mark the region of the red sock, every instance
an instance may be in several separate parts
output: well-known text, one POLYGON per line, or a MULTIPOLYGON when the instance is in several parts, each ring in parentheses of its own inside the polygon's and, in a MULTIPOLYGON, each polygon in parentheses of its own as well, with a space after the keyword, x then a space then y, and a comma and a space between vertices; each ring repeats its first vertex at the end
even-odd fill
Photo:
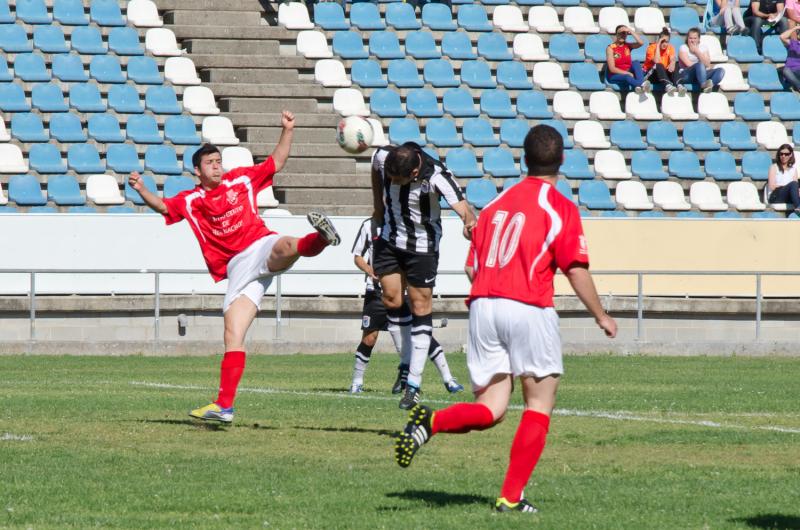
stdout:
POLYGON ((312 232, 298 239, 297 246, 298 253, 300 256, 309 257, 315 256, 321 253, 324 248, 329 245, 328 241, 318 232, 312 232))
POLYGON ((531 410, 526 410, 523 414, 511 447, 509 464, 501 492, 501 497, 512 503, 518 502, 522 496, 522 492, 530 477, 540 457, 545 445, 550 419, 547 415, 531 410))
POLYGON ((439 410, 434 413, 432 425, 432 433, 435 434, 439 432, 456 433, 464 433, 474 430, 483 430, 491 427, 494 423, 493 415, 490 409, 481 403, 458 403, 445 409, 439 410))
POLYGON ((232 407, 236 394, 238 385, 245 367, 245 351, 230 351, 225 353, 221 364, 219 393, 216 402, 221 408, 228 408, 232 407))

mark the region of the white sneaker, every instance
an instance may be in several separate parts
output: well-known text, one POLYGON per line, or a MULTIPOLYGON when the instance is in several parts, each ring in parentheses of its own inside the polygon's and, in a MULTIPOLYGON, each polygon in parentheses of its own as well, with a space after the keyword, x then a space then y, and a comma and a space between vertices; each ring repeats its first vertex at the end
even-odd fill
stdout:
POLYGON ((652 86, 650 82, 646 80, 647 81, 644 81, 641 88, 644 93, 650 93, 652 89, 652 86))
POLYGON ((704 93, 708 93, 712 91, 713 87, 713 82, 710 80, 708 80, 702 84, 702 90, 704 93))
POLYGON ((687 91, 685 86, 681 84, 682 85, 678 85, 678 95, 681 97, 685 96, 687 91))
POLYGON ((634 92, 639 95, 640 95, 643 93, 643 89, 642 86, 638 86, 634 88, 634 92))
POLYGON ((352 394, 358 394, 363 393, 364 389, 363 388, 363 384, 361 384, 353 383, 350 388, 349 393, 352 394))
POLYGON ((669 95, 674 95, 674 94, 677 90, 677 89, 672 83, 666 85, 666 93, 669 95))

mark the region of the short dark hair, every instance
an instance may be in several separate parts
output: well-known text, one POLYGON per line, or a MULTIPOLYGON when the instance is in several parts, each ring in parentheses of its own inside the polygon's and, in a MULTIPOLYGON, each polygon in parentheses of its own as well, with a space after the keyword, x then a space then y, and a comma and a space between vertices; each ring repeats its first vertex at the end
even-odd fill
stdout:
POLYGON ((413 143, 409 142, 391 149, 386 158, 384 164, 384 171, 390 177, 401 177, 405 179, 409 178, 413 170, 417 169, 420 161, 419 154, 419 146, 413 143))
POLYGON ((618 33, 619 33, 620 29, 625 27, 625 25, 621 24, 617 26, 616 26, 615 30, 615 34, 618 33))
POLYGON ((192 156, 192 161, 193 167, 199 167, 203 156, 221 152, 218 147, 210 143, 206 143, 201 146, 192 156))
POLYGON ((532 128, 527 134, 524 141, 524 154, 528 170, 528 175, 542 176, 557 175, 563 160, 564 143, 561 134, 552 126, 541 124, 532 128))
POLYGON ((693 33, 696 33, 699 37, 701 34, 701 32, 699 28, 695 27, 690 29, 689 29, 686 35, 686 39, 687 43, 688 41, 689 36, 693 33))
POLYGON ((671 33, 671 31, 669 27, 663 27, 660 33, 660 36, 669 36, 671 33))

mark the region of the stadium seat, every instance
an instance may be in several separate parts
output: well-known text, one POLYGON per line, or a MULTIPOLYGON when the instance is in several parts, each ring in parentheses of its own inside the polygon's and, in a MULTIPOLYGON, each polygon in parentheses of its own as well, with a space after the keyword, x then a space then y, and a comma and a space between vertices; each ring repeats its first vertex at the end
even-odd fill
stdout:
POLYGON ((577 120, 585 120, 590 118, 590 114, 586 110, 584 106, 583 97, 579 92, 564 90, 555 92, 553 99, 553 112, 562 119, 577 120))
POLYGON ((164 66, 164 74, 167 80, 174 85, 199 85, 201 81, 197 74, 195 66, 191 59, 183 57, 171 57, 166 59, 164 66))
POLYGON ((370 112, 365 103, 362 93, 358 90, 350 88, 341 88, 334 91, 333 102, 333 109, 340 115, 345 117, 350 116, 369 116, 370 112))
POLYGON ((0 173, 16 173, 27 172, 29 168, 28 163, 23 157, 22 152, 18 146, 13 144, 0 144, 0 173))
POLYGON ((101 55, 107 53, 106 47, 102 40, 101 34, 97 28, 92 26, 83 26, 74 28, 70 36, 71 48, 81 54, 101 55))
POLYGON ((559 22, 558 14, 552 6, 544 5, 532 7, 529 11, 528 16, 529 27, 533 29, 538 33, 560 33, 565 30, 564 26, 559 22))
POLYGON ((442 54, 454 60, 472 60, 477 58, 477 54, 473 52, 472 45, 468 34, 462 31, 444 33, 441 46, 442 54))
POLYGON ((524 140, 530 129, 530 126, 527 120, 517 119, 510 119, 501 121, 500 134, 500 140, 511 148, 523 148, 524 140))
POLYGON ((594 179, 595 174, 589 166, 588 159, 585 153, 579 149, 569 149, 564 151, 564 160, 559 170, 561 174, 570 179, 594 179))
POLYGON ((109 49, 118 55, 129 55, 127 56, 143 55, 144 51, 140 43, 138 34, 135 29, 128 27, 118 27, 113 29, 109 32, 108 39, 108 43, 109 49))
POLYGON ((743 154, 741 162, 741 168, 744 175, 754 181, 766 181, 768 178, 768 174, 772 161, 768 153, 761 151, 752 151, 743 154))
POLYGON ((436 95, 431 89, 415 89, 408 92, 406 99, 406 105, 407 113, 411 114, 417 117, 443 117, 442 109, 439 107, 436 95))
POLYGON ((480 104, 481 112, 492 118, 512 118, 516 117, 516 112, 512 107, 509 93, 502 89, 483 90, 480 99, 480 104))
POLYGON ((71 86, 69 93, 69 97, 70 107, 75 109, 80 112, 105 112, 107 108, 101 97, 100 91, 96 85, 88 83, 76 83, 71 86))
POLYGON ((669 173, 676 177, 684 179, 702 179, 706 176, 704 171, 700 166, 699 160, 697 154, 691 151, 677 151, 670 153, 668 165, 669 173))
POLYGON ((499 84, 503 85, 506 89, 513 90, 532 90, 533 86, 531 82, 527 77, 527 73, 523 64, 515 61, 505 61, 498 64, 496 77, 499 84))
POLYGON ((278 10, 278 25, 293 30, 308 30, 314 28, 314 24, 310 20, 308 10, 306 6, 300 3, 290 2, 292 3, 280 3, 278 10))
POLYGON ((66 112, 68 107, 64 99, 64 96, 58 84, 54 83, 37 83, 32 88, 31 100, 32 106, 42 112, 66 112))
POLYGON ((770 151, 776 150, 783 144, 792 143, 788 136, 785 126, 779 122, 768 121, 758 123, 756 130, 756 142, 762 147, 770 151))
POLYGON ((121 13, 119 3, 115 0, 93 0, 90 5, 90 16, 91 20, 100 26, 124 26, 125 22, 121 13))
POLYGON ((679 140, 676 128, 671 122, 665 121, 661 122, 652 122, 647 125, 647 142, 657 150, 680 150, 684 148, 683 142, 679 140))
POLYGON ((369 2, 352 3, 349 15, 351 24, 361 30, 384 30, 386 26, 381 18, 377 5, 369 2))
POLYGON ((13 76, 12 72, 8 69, 8 64, 4 56, 0 56, 0 81, 4 82, 13 81, 13 76))
POLYGON ((616 121, 612 123, 610 130, 610 142, 614 145, 621 149, 628 150, 642 150, 648 148, 642 139, 642 132, 637 123, 629 120, 624 121, 616 121))
POLYGON ((419 122, 415 119, 401 118, 397 118, 392 120, 389 126, 389 139, 392 144, 399 145, 408 142, 413 142, 421 146, 426 144, 425 139, 422 138, 419 127, 419 122))
POLYGON ((759 212, 755 212, 751 214, 750 219, 780 219, 783 217, 776 212, 772 211, 761 211, 759 212))
POLYGON ((665 218, 667 217, 665 213, 661 211, 658 211, 655 210, 651 211, 643 211, 638 213, 638 217, 643 218, 665 218))
POLYGON ((461 66, 461 71, 460 75, 462 84, 465 84, 471 88, 495 88, 497 85, 494 78, 492 76, 489 64, 482 60, 474 60, 470 61, 464 61, 461 66))
POLYGON ((716 68, 720 68, 724 70, 725 74, 720 83, 719 88, 723 91, 727 92, 740 91, 746 91, 750 89, 750 85, 744 80, 741 70, 737 64, 731 63, 723 63, 716 65, 716 68))
POLYGON ((654 181, 667 180, 668 174, 663 170, 663 166, 660 154, 654 151, 646 150, 633 152, 631 159, 631 172, 641 180, 648 181, 654 181))
POLYGON ((464 144, 457 132, 455 124, 450 118, 435 118, 427 120, 426 127, 426 135, 427 143, 439 147, 460 147, 464 144))
POLYGON ((457 13, 457 22, 459 27, 467 31, 474 31, 478 32, 487 31, 492 31, 492 24, 489 22, 486 11, 481 4, 469 4, 460 6, 457 13))
POLYGON ((85 26, 89 24, 89 19, 84 10, 84 6, 82 0, 53 0, 53 18, 63 26, 85 26))
POLYGON ((731 112, 727 97, 721 93, 704 93, 699 96, 698 105, 698 112, 700 116, 707 120, 714 121, 727 121, 735 119, 735 114, 731 112))
POLYGON ((477 43, 477 51, 479 56, 489 61, 509 61, 513 59, 513 55, 509 49, 504 35, 499 33, 490 32, 480 34, 477 43))
POLYGON ((480 209, 484 208, 487 204, 497 196, 497 191, 493 182, 489 179, 482 178, 469 181, 465 189, 467 201, 476 208, 480 209))
POLYGON ((7 112, 26 112, 31 110, 31 106, 26 100, 24 91, 21 85, 16 82, 10 83, 0 83, 0 110, 7 112))
MULTIPOLYGON (((137 191, 130 186, 127 179, 124 179, 124 187, 126 200, 131 202, 136 205, 144 205, 145 203, 138 191, 137 191)), ((146 188, 155 195, 158 196, 158 192, 156 183, 153 177, 150 175, 144 174, 146 175, 141 175, 141 179, 146 188)))
POLYGON ((739 211, 762 211, 766 209, 766 205, 759 199, 759 193, 755 186, 750 182, 731 182, 728 186, 726 194, 728 204, 739 211))
POLYGON ((573 195, 571 186, 566 180, 562 179, 558 179, 556 183, 556 188, 563 196, 569 200, 574 203, 576 202, 573 195))
POLYGON ((529 33, 516 34, 513 41, 513 53, 515 57, 523 61, 548 61, 550 57, 549 53, 545 48, 540 36, 529 33))
POLYGON ((200 138, 197 133, 196 126, 191 117, 187 116, 170 116, 165 120, 164 127, 164 131, 165 139, 176 145, 200 145, 200 138))
POLYGON ((133 114, 139 114, 144 112, 144 108, 141 103, 137 90, 131 85, 126 84, 124 85, 115 85, 109 88, 108 95, 108 104, 111 109, 118 113, 133 114))
POLYGON ((589 112, 593 118, 601 120, 624 120, 626 117, 625 113, 621 111, 619 97, 612 92, 598 91, 591 93, 589 101, 589 112))
POLYGON ((124 83, 126 79, 125 75, 122 71, 119 61, 114 55, 96 55, 91 60, 89 67, 90 76, 100 83, 124 83))
POLYGON ((112 214, 133 214, 137 213, 135 209, 129 206, 119 205, 114 206, 110 206, 105 209, 105 213, 112 214))
POLYGON ((628 115, 637 120, 659 120, 663 119, 663 115, 657 110, 656 101, 652 94, 638 94, 631 92, 627 94, 625 102, 625 111, 628 115))
POLYGON ((706 217, 701 213, 696 211, 695 211, 684 211, 677 213, 675 217, 678 218, 684 218, 701 219, 706 217))
POLYGON ((586 207, 591 210, 614 210, 617 206, 611 197, 610 192, 607 186, 604 182, 597 180, 591 180, 580 183, 578 194, 579 200, 579 204, 586 207))
POLYGON ((159 132, 157 123, 154 117, 150 115, 143 115, 132 115, 128 117, 126 128, 126 134, 128 139, 136 143, 151 144, 159 144, 164 142, 159 132))
POLYGON ((397 3, 391 3, 386 6, 385 18, 386 24, 398 31, 407 30, 417 30, 421 28, 420 21, 417 19, 413 5, 399 2, 397 3))
POLYGON ((99 173, 105 171, 105 166, 101 161, 98 152, 94 145, 82 143, 78 143, 70 146, 67 153, 67 160, 69 168, 74 171, 80 173, 99 173))
POLYGON ((223 170, 227 172, 240 167, 249 167, 255 165, 255 163, 251 152, 247 148, 235 146, 233 147, 227 147, 222 150, 222 164, 223 170))
POLYGON ((770 35, 765 37, 762 43, 763 49, 763 55, 774 63, 785 63, 787 56, 787 49, 781 41, 779 35, 770 35))
POLYGON ((357 60, 352 63, 351 72, 352 82, 357 84, 362 87, 369 88, 383 88, 388 86, 388 83, 382 74, 380 65, 377 61, 370 59, 357 60))
POLYGON ((434 31, 453 31, 458 28, 452 18, 451 8, 445 4, 433 3, 425 3, 422 8, 422 24, 434 31))
POLYGON ((203 119, 201 136, 203 141, 222 146, 233 145, 238 145, 240 142, 234 131, 232 122, 229 118, 221 116, 210 116, 203 119))
POLYGON ((683 140, 685 144, 694 150, 704 150, 715 151, 720 149, 720 144, 716 141, 713 130, 707 122, 704 121, 686 122, 683 132, 683 140))
POLYGON ((373 91, 370 97, 370 106, 371 112, 381 117, 404 117, 406 113, 402 106, 399 94, 394 89, 378 89, 373 91))
MULTIPOLYGON (((298 33, 296 44, 297 53, 308 59, 332 58, 333 54, 329 48, 326 36, 322 32, 313 30, 303 30, 298 33)), ((362 53, 367 54, 363 47, 363 41, 361 44, 362 53)), ((194 72, 194 66, 192 62, 192 68, 194 72)))
POLYGON ((428 31, 414 31, 406 34, 405 45, 406 54, 411 57, 418 60, 429 59, 437 59, 441 58, 442 54, 436 46, 432 33, 428 31))
POLYGON ((33 31, 33 46, 44 53, 69 53, 69 47, 66 42, 63 31, 59 26, 54 25, 36 26, 33 31))
POLYGON ((623 7, 630 8, 634 8, 638 7, 649 6, 650 2, 647 0, 622 0, 621 3, 623 7))
MULTIPOLYGON (((155 56, 179 56, 183 54, 183 50, 178 47, 177 41, 175 35, 170 29, 164 28, 154 28, 146 30, 145 39, 145 50, 155 56)), ((310 27, 295 29, 313 29, 313 25, 310 27)))
POLYGON ((466 148, 456 148, 447 151, 445 163, 447 167, 455 176, 461 178, 480 177, 484 174, 478 167, 476 158, 473 150, 466 148))
POLYGON ((657 35, 666 25, 662 9, 658 7, 646 6, 637 8, 634 15, 634 26, 636 30, 648 35, 657 35))
POLYGON ((553 114, 548 107, 547 99, 542 92, 532 90, 528 91, 520 92, 517 97, 517 112, 529 119, 549 119, 553 117, 553 114))
POLYGON ((675 121, 691 121, 696 120, 700 117, 694 110, 692 104, 692 99, 691 95, 687 95, 681 96, 677 94, 669 95, 664 94, 661 104, 661 111, 668 119, 675 121))
POLYGON ((707 174, 716 180, 721 181, 737 181, 742 179, 742 174, 737 170, 735 161, 731 153, 723 151, 707 153, 705 160, 705 170, 707 174))
POLYGON ((593 120, 583 120, 575 122, 573 132, 574 142, 579 146, 585 149, 607 149, 611 147, 610 142, 606 139, 604 130, 601 123, 593 120))
POLYGON ((9 178, 8 187, 8 200, 14 202, 19 206, 36 206, 45 205, 47 201, 46 197, 43 193, 39 181, 33 175, 14 175, 9 178))
POLYGON ((107 147, 106 156, 106 161, 109 168, 118 173, 123 173, 140 172, 144 171, 144 167, 139 159, 136 148, 133 144, 112 144, 107 147))
POLYGON ((158 13, 157 7, 152 0, 131 0, 128 4, 126 10, 127 21, 137 27, 149 28, 150 27, 160 27, 164 25, 158 13))
POLYGON ((549 90, 565 90, 569 88, 569 83, 565 80, 562 68, 560 64, 549 62, 538 62, 534 65, 533 72, 533 81, 540 89, 549 90))
POLYGON ((749 85, 760 91, 782 91, 784 88, 778 76, 778 73, 774 65, 767 63, 755 64, 751 65, 748 74, 749 85))
POLYGON ((682 186, 679 183, 671 181, 664 181, 655 183, 652 194, 653 202, 664 211, 687 211, 691 209, 691 205, 686 201, 682 186))
POLYGON ((280 205, 278 201, 275 197, 272 185, 261 190, 257 195, 256 202, 258 207, 275 208, 280 205))
POLYGON ((75 177, 71 175, 62 174, 50 176, 47 180, 47 198, 59 206, 81 206, 85 204, 86 200, 81 193, 79 184, 75 177))
POLYGON ((350 25, 344 15, 342 5, 334 2, 314 3, 314 20, 317 25, 328 31, 345 30, 349 29, 350 25))
POLYGON ((758 53, 755 42, 751 36, 737 35, 728 38, 727 43, 727 55, 733 60, 738 63, 746 63, 761 62, 765 59, 758 53))
POLYGON ((424 86, 423 80, 419 77, 419 73, 415 61, 408 59, 396 59, 389 62, 387 72, 388 81, 399 88, 418 88, 424 86))
POLYGON ((47 8, 43 0, 16 0, 16 15, 18 19, 27 24, 50 24, 52 21, 50 16, 47 11, 47 8))
POLYGON ((31 146, 28 155, 31 169, 43 174, 48 173, 63 173, 67 171, 67 167, 56 145, 49 143, 39 143, 31 146))
POLYGON ((444 112, 449 114, 454 117, 472 117, 477 116, 481 113, 476 107, 472 96, 470 92, 462 88, 452 88, 445 91, 443 98, 443 104, 444 112))
POLYGON ((631 26, 627 13, 623 8, 614 6, 612 7, 604 7, 600 9, 598 17, 598 23, 602 31, 612 35, 614 34, 617 26, 620 25, 631 26))
POLYGON ((11 135, 22 143, 37 142, 47 142, 49 138, 48 134, 45 132, 41 117, 37 114, 31 113, 14 113, 11 119, 11 135))
POLYGON ((11 139, 10 134, 6 127, 4 119, 0 115, 0 142, 7 142, 11 139))
POLYGON ((53 77, 61 81, 68 82, 84 82, 89 79, 85 72, 83 66, 80 56, 73 54, 60 54, 54 56, 52 62, 52 71, 53 77))
POLYGON ((687 34, 690 29, 700 27, 700 18, 697 11, 694 7, 678 7, 670 10, 669 26, 674 30, 683 35, 687 34))
POLYGON ((708 212, 713 211, 724 211, 728 209, 728 205, 722 200, 721 192, 716 183, 710 182, 694 182, 690 188, 690 200, 691 204, 700 210, 708 212))
POLYGON ((49 127, 51 137, 63 143, 82 142, 87 141, 87 136, 83 129, 82 123, 78 115, 71 113, 64 113, 62 114, 55 114, 51 116, 49 127))
MULTIPOLYGON (((716 35, 701 35, 700 39, 701 45, 705 45, 708 50, 709 58, 712 63, 723 63, 729 60, 728 56, 723 51, 721 47, 720 40, 716 35)), ((680 46, 676 47, 675 48, 677 54, 680 46)), ((685 40, 681 39, 681 44, 683 44, 685 40)))
MULTIPOLYGON (((8 0, 0 0, 0 24, 13 24, 16 20, 14 16, 10 11, 8 0)), ((3 202, 5 199, 2 195, 2 191, 0 188, 0 204, 6 204, 3 202)))
POLYGON ((751 121, 765 121, 771 119, 770 113, 766 110, 763 97, 760 93, 754 93, 744 92, 736 95, 734 102, 734 113, 744 120, 751 121))
POLYGON ((315 80, 325 87, 350 87, 352 84, 346 73, 343 63, 336 59, 323 59, 316 62, 314 70, 315 80))
POLYGON ((732 211, 726 211, 714 213, 713 218, 718 219, 741 219, 742 217, 738 212, 732 211))
POLYGON ((35 82, 50 81, 51 76, 46 67, 44 58, 41 54, 35 53, 29 53, 17 54, 14 63, 14 73, 15 77, 27 82, 35 82))
POLYGON ((145 104, 146 108, 155 114, 177 114, 181 113, 181 108, 177 100, 177 96, 174 89, 169 86, 152 86, 147 89, 145 96, 145 104))
POLYGON ((369 53, 364 47, 363 39, 361 34, 355 31, 338 31, 334 34, 332 43, 333 53, 344 59, 365 59, 369 57, 369 53))
POLYGON ((566 33, 562 34, 556 34, 551 37, 548 46, 551 57, 560 62, 581 62, 585 59, 583 51, 580 48, 574 35, 566 33))
POLYGON ((145 170, 160 174, 182 174, 182 169, 178 162, 175 150, 172 146, 164 145, 153 145, 148 147, 145 153, 145 170))
POLYGON ((87 127, 89 136, 98 142, 109 143, 116 143, 124 141, 124 137, 120 129, 119 123, 116 117, 112 114, 97 114, 89 117, 87 127))
POLYGON ((373 140, 371 144, 372 147, 378 147, 390 144, 384 133, 383 127, 382 123, 378 120, 374 118, 367 118, 367 120, 370 124, 372 128, 373 134, 373 140))
POLYGON ((563 121, 557 119, 541 120, 540 124, 548 125, 556 129, 562 136, 565 149, 570 149, 574 146, 574 142, 570 137, 567 130, 566 126, 563 121))
POLYGON ((605 63, 606 59, 606 48, 613 42, 610 36, 603 34, 598 35, 587 35, 584 45, 584 50, 586 57, 597 63, 605 63))
POLYGON ((730 150, 753 150, 757 149, 757 145, 753 141, 748 124, 738 121, 728 121, 721 124, 719 136, 721 143, 730 150))
POLYGON ((781 120, 786 121, 800 120, 800 99, 795 92, 779 92, 772 95, 770 101, 770 110, 773 116, 781 120))
POLYGON ((455 87, 459 86, 459 82, 456 78, 450 61, 440 59, 430 60, 425 62, 423 77, 424 81, 430 84, 434 87, 442 88, 447 87, 455 87))
POLYGON ((525 22, 521 11, 517 5, 502 5, 494 8, 492 19, 493 25, 503 32, 527 32, 529 27, 525 22))
POLYGON ((578 62, 570 65, 569 74, 569 84, 581 91, 600 91, 605 90, 606 86, 600 79, 598 72, 595 66, 590 63, 578 62))
POLYGON ((483 166, 484 172, 498 178, 507 177, 516 177, 520 175, 520 171, 514 161, 514 157, 511 151, 502 147, 492 147, 484 150, 483 155, 483 166))
POLYGON ((7 53, 20 53, 31 52, 33 48, 29 40, 25 29, 20 24, 0 24, 0 48, 7 53))
POLYGON ((124 203, 125 199, 120 192, 119 185, 115 177, 111 175, 97 174, 87 176, 86 185, 86 194, 88 199, 98 205, 119 205, 124 203))
POLYGON ((510 188, 519 183, 520 182, 520 178, 518 177, 516 178, 508 178, 504 179, 503 184, 502 190, 505 191, 510 188))
POLYGON ((596 174, 606 179, 611 179, 615 180, 624 179, 628 179, 633 176, 627 167, 624 156, 621 152, 614 150, 600 150, 595 153, 594 162, 594 169, 596 174))
MULTIPOLYGON (((405 58, 405 53, 401 50, 396 34, 388 31, 375 31, 370 35, 369 42, 369 48, 370 54, 382 60, 393 59, 401 59, 405 58)), ((364 4, 354 4, 357 5, 366 5, 364 4)))
POLYGON ((654 204, 649 199, 646 188, 641 182, 635 181, 624 181, 617 184, 615 191, 615 201, 627 210, 635 210, 640 211, 653 209, 654 204))
POLYGON ((568 31, 574 34, 594 34, 599 33, 600 29, 594 20, 592 13, 588 8, 580 6, 574 6, 565 8, 563 16, 563 24, 568 31))

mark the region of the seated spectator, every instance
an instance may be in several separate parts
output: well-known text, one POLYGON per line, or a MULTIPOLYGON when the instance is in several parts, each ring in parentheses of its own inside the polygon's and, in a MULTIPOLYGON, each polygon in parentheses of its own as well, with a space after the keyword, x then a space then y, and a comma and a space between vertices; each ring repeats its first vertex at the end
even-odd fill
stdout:
POLYGON ((674 47, 669 43, 670 35, 670 29, 665 26, 660 33, 656 42, 649 45, 646 51, 646 56, 643 68, 646 74, 659 83, 664 83, 667 94, 672 94, 679 90, 681 96, 685 94, 686 90, 684 86, 679 83, 679 71, 677 67, 677 57, 674 47))
POLYGON ((791 204, 795 210, 800 209, 800 195, 798 185, 798 169, 795 163, 795 158, 792 146, 788 144, 784 144, 777 150, 774 164, 770 166, 767 185, 768 187, 768 203, 784 203, 791 204))
POLYGON ((700 87, 703 92, 710 92, 714 87, 718 87, 725 73, 723 69, 719 68, 712 69, 708 50, 706 46, 700 43, 700 30, 696 28, 691 28, 687 34, 686 41, 680 48, 679 53, 681 83, 695 83, 700 87))
POLYGON ((631 50, 639 48, 643 45, 643 40, 626 25, 618 25, 615 31, 615 41, 608 46, 606 51, 607 61, 607 80, 611 83, 619 84, 623 90, 633 88, 636 93, 649 92, 651 87, 650 83, 646 81, 640 62, 632 60, 631 50), (636 42, 632 43, 625 42, 629 35, 633 36, 636 42))
POLYGON ((792 28, 800 25, 800 2, 797 0, 786 0, 786 8, 784 16, 787 19, 789 28, 792 28))
POLYGON ((739 0, 714 0, 714 15, 709 23, 714 26, 720 26, 724 25, 727 35, 733 35, 742 34, 746 33, 747 29, 744 22, 739 4, 739 0), (721 20, 723 24, 720 24, 721 20))
POLYGON ((784 15, 784 2, 780 0, 753 0, 745 13, 745 22, 749 29, 750 35, 754 39, 759 54, 762 54, 762 45, 765 31, 780 34, 788 30, 788 22, 784 15))
POLYGON ((800 26, 786 30, 779 36, 787 48, 787 57, 782 72, 784 78, 792 90, 797 93, 800 93, 800 41, 798 41, 798 35, 800 35, 800 26))

